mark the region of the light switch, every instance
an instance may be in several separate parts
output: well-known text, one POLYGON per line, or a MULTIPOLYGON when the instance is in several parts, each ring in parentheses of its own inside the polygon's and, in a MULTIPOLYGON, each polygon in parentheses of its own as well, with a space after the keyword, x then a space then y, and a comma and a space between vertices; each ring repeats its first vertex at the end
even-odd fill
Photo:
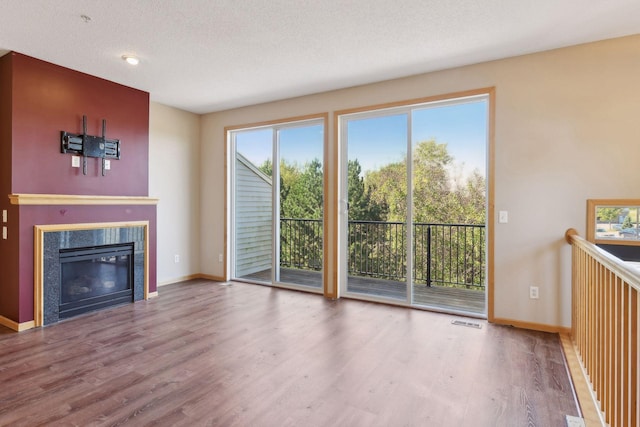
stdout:
POLYGON ((8 221, 7 210, 3 210, 2 213, 2 222, 5 223, 8 221))
POLYGON ((508 211, 499 211, 499 223, 508 223, 508 211))
POLYGON ((72 167, 77 168, 81 167, 80 166, 80 158, 81 157, 73 155, 75 156, 72 156, 72 167))
POLYGON ((8 227, 4 226, 2 228, 2 237, 5 241, 7 238, 7 228, 8 227))

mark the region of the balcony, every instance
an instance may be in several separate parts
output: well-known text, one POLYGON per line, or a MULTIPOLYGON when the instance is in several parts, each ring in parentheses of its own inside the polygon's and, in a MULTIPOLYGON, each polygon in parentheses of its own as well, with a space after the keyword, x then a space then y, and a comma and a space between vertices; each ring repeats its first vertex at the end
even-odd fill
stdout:
MULTIPOLYGON (((486 278, 485 225, 413 223, 413 264, 412 268, 413 286, 413 304, 480 315, 485 314, 485 286, 486 278)), ((347 238, 349 247, 347 292, 351 293, 407 302, 407 265, 406 252, 407 232, 405 222, 349 221, 347 238)), ((323 237, 321 219, 305 219, 281 218, 280 223, 280 282, 297 284, 318 288, 322 286, 321 278, 323 237)), ((271 270, 267 269, 244 277, 267 282, 271 281, 271 270)))

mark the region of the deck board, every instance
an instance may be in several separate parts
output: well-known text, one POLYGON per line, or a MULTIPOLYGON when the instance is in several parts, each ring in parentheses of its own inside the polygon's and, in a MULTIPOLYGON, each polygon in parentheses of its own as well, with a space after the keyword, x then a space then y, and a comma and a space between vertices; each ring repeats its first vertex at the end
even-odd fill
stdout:
MULTIPOLYGON (((428 307, 446 311, 461 312, 481 316, 486 316, 486 303, 485 292, 481 290, 454 288, 442 286, 433 286, 429 287, 423 284, 415 284, 414 289, 414 306, 428 307)), ((348 277, 348 291, 352 294, 386 298, 397 301, 406 301, 406 287, 404 282, 353 276, 348 277)), ((319 289, 322 285, 322 277, 320 272, 297 269, 281 268, 280 273, 280 282, 305 286, 319 289)), ((265 283, 271 283, 271 268, 242 277, 250 281, 254 280, 265 283)))

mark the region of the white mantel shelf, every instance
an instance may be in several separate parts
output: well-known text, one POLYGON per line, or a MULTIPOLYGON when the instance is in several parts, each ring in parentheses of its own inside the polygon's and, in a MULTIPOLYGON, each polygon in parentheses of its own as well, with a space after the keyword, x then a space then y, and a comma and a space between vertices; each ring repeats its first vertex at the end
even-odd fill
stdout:
POLYGON ((11 205, 157 205, 160 199, 144 196, 104 196, 82 195, 35 194, 10 194, 9 197, 11 205))

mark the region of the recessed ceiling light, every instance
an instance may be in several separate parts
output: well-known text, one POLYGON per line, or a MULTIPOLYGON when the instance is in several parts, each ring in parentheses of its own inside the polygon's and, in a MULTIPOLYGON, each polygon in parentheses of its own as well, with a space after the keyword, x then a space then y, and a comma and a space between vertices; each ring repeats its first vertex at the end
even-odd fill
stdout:
POLYGON ((139 60, 136 56, 130 55, 123 55, 122 58, 124 60, 129 64, 132 65, 137 65, 139 64, 139 60))

